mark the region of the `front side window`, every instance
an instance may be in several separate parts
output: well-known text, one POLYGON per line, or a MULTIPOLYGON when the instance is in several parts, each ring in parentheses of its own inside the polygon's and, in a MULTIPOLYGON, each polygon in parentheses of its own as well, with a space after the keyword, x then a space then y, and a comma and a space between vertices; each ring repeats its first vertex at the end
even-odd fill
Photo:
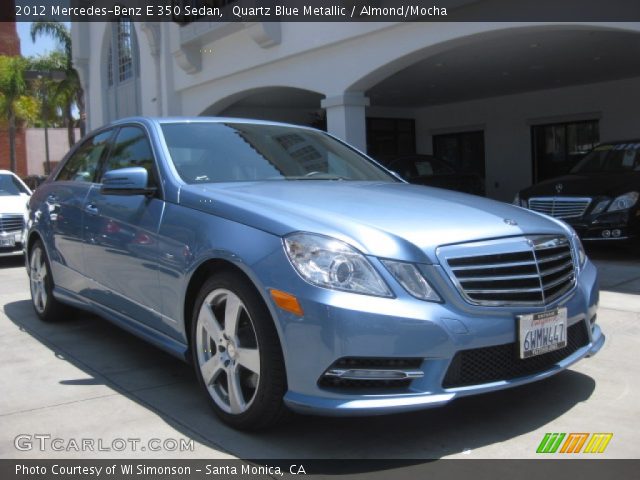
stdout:
POLYGON ((384 170, 353 150, 325 134, 311 130, 286 126, 233 123, 220 123, 203 122, 199 123, 186 123, 164 124, 162 128, 167 146, 176 169, 183 180, 188 183, 234 182, 276 180, 349 180, 394 182, 398 180, 384 170))
POLYGON ((108 144, 108 142, 113 132, 111 129, 86 140, 74 153, 67 161, 56 178, 56 181, 93 182, 98 168, 99 162, 108 144))
POLYGON ((105 166, 103 173, 116 169, 132 167, 142 167, 146 169, 148 173, 148 187, 153 187, 157 186, 154 169, 154 159, 150 144, 146 135, 143 129, 138 127, 122 127, 118 133, 105 166))

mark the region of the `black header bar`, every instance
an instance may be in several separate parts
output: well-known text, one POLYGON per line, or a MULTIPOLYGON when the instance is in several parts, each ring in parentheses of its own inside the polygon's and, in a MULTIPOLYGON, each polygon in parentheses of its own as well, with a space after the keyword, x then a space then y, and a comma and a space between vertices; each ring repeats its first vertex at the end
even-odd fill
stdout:
POLYGON ((15 3, 15 8, 3 6, 0 12, 0 21, 37 21, 50 20, 79 22, 112 21, 125 17, 133 21, 158 22, 167 21, 186 23, 197 21, 206 22, 382 22, 448 22, 459 21, 482 22, 498 21, 613 22, 631 22, 640 21, 640 0, 357 0, 3 0, 4 5, 15 3))

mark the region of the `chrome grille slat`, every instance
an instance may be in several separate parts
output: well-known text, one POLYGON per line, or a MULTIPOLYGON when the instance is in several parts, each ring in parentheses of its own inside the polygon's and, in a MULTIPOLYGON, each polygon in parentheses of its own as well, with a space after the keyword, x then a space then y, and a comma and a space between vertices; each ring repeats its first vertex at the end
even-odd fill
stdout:
POLYGON ((573 267, 573 265, 571 261, 569 261, 557 267, 552 268, 545 270, 541 270, 539 274, 543 277, 557 273, 569 267, 573 267))
POLYGON ((533 197, 528 200, 528 205, 531 210, 546 214, 558 218, 575 218, 583 216, 591 203, 592 199, 587 197, 571 197, 557 196, 555 197, 533 197))
POLYGON ((473 304, 495 306, 517 305, 538 306, 545 305, 563 296, 576 286, 576 277, 573 255, 570 242, 565 236, 545 235, 535 235, 440 247, 437 254, 441 258, 443 266, 466 301, 473 304))
POLYGON ((21 231, 24 227, 24 218, 22 214, 0 214, 0 232, 8 232, 21 231))
POLYGON ((539 259, 537 263, 539 264, 544 263, 548 263, 554 261, 559 260, 570 257, 572 252, 568 251, 570 252, 565 252, 565 253, 539 259))
POLYGON ((528 275, 514 275, 494 276, 472 277, 464 277, 460 278, 460 282, 483 281, 489 282, 496 281, 504 281, 520 279, 537 279, 539 275, 535 274, 530 274, 528 275))
POLYGON ((571 290, 572 286, 572 284, 567 284, 557 292, 551 295, 546 297, 547 301, 547 303, 549 303, 559 298, 571 290))
POLYGON ((495 268, 504 268, 521 266, 528 265, 536 265, 536 262, 532 260, 533 261, 516 262, 496 264, 480 264, 472 266, 454 267, 452 268, 456 271, 461 270, 473 270, 495 268))
POLYGON ((572 271, 562 277, 544 285, 544 290, 547 290, 552 288, 560 284, 573 277, 574 273, 572 269, 572 271))
POLYGON ((465 289, 465 293, 488 294, 494 293, 497 294, 524 293, 541 292, 541 288, 522 288, 520 289, 465 289))

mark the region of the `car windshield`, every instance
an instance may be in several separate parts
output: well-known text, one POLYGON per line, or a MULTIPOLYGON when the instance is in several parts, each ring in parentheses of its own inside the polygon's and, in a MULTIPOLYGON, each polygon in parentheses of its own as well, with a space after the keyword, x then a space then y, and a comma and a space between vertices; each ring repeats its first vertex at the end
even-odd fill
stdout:
POLYGON ((406 178, 413 177, 425 177, 443 175, 451 175, 455 172, 452 167, 437 158, 425 155, 421 156, 400 158, 390 163, 389 168, 395 171, 406 178))
POLYGON ((15 196, 21 193, 30 194, 25 188, 13 175, 9 174, 0 174, 0 196, 15 196))
POLYGON ((345 180, 394 182, 399 181, 368 159, 328 135, 312 130, 285 126, 260 124, 197 122, 184 123, 168 123, 162 125, 165 141, 176 169, 182 179, 188 183, 234 182, 273 180, 345 180))
POLYGON ((602 145, 594 149, 571 170, 571 173, 619 172, 630 171, 640 171, 640 143, 627 143, 629 144, 602 145))

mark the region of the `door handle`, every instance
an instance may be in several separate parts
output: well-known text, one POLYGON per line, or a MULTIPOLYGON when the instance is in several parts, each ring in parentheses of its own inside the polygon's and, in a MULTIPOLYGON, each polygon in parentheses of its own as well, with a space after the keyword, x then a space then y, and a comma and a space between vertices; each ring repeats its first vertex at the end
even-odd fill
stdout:
POLYGON ((98 215, 99 212, 98 207, 91 203, 85 205, 85 212, 92 215, 98 215))

